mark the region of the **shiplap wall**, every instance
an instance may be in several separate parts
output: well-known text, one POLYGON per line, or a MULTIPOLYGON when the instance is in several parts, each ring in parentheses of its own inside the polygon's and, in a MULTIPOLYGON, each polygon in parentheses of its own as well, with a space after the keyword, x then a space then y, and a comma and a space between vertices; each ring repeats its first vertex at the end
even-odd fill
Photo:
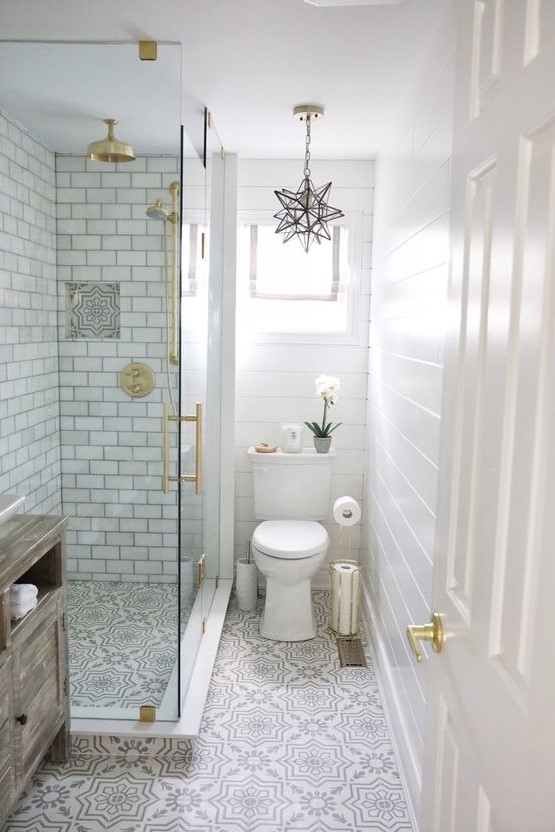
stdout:
POLYGON ((5 113, 0 113, 0 493, 14 493, 26 498, 25 511, 39 513, 61 512, 61 502, 56 275, 56 218, 55 157, 40 141, 5 113))
MULTIPOLYGON (((373 200, 373 164, 369 162, 333 162, 315 161, 312 166, 315 185, 333 180, 330 203, 346 212, 359 213, 361 232, 357 257, 357 267, 360 290, 357 305, 357 335, 354 343, 332 343, 318 335, 307 343, 293 337, 285 342, 266 343, 254 341, 247 344, 240 338, 244 323, 239 317, 237 323, 239 342, 237 353, 235 444, 236 448, 235 557, 243 557, 246 545, 255 527, 251 475, 246 452, 247 447, 263 441, 280 445, 280 424, 289 422, 300 423, 321 417, 321 402, 316 396, 314 384, 316 377, 322 373, 339 377, 342 385, 341 395, 331 414, 333 421, 343 422, 334 435, 337 453, 332 484, 332 500, 347 493, 362 502, 365 434, 370 276, 373 200)), ((280 208, 273 192, 275 188, 297 188, 302 176, 302 165, 297 161, 281 161, 241 160, 238 171, 238 212, 266 212, 270 217, 280 208)), ((325 523, 331 538, 329 560, 347 554, 347 535, 332 521, 325 523)), ((359 526, 350 531, 351 557, 359 557, 359 526)), ((327 586, 327 571, 325 566, 315 580, 315 585, 327 586)), ((312 435, 305 428, 303 445, 312 447, 312 435)), ((300 245, 295 239, 287 245, 300 245)))
POLYGON ((368 439, 369 463, 365 500, 367 509, 362 538, 362 555, 365 568, 365 608, 376 645, 381 671, 411 804, 417 817, 418 812, 428 664, 417 665, 411 655, 405 633, 407 623, 425 624, 430 620, 438 473, 438 460, 442 383, 443 327, 448 271, 450 176, 452 130, 454 39, 451 15, 448 11, 437 33, 432 48, 397 119, 388 150, 377 162, 375 237, 370 358, 368 439))

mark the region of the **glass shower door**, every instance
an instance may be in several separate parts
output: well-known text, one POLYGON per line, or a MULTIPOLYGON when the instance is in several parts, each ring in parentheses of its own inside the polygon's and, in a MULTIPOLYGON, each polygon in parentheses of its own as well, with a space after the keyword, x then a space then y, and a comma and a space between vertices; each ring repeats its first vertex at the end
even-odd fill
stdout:
POLYGON ((183 194, 181 214, 181 235, 182 273, 181 277, 180 402, 179 463, 180 467, 179 504, 180 605, 181 650, 180 659, 180 703, 186 694, 205 627, 205 621, 213 593, 207 574, 209 555, 206 549, 206 505, 207 491, 212 485, 205 477, 205 429, 207 410, 208 297, 209 281, 207 233, 209 216, 206 168, 198 157, 183 158, 183 194))

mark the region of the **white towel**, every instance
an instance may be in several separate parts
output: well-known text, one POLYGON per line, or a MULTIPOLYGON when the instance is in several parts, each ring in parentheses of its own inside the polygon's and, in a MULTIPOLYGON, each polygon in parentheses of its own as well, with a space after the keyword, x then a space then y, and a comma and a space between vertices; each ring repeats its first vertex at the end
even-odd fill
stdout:
POLYGON ((30 598, 36 598, 38 594, 38 589, 36 585, 32 584, 21 584, 13 583, 10 588, 10 600, 26 600, 30 598))
POLYGON ((37 606, 37 597, 22 601, 10 601, 10 618, 13 620, 17 620, 22 618, 29 612, 37 606))

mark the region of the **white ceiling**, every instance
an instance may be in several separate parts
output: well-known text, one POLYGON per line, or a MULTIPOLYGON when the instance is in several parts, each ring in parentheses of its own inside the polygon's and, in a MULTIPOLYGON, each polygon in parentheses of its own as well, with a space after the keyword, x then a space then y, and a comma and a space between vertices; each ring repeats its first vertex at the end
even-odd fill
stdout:
POLYGON ((292 118, 292 107, 303 102, 325 106, 326 117, 313 126, 313 158, 370 159, 380 150, 399 101, 404 96, 445 0, 405 0, 397 5, 317 7, 298 0, 61 0, 0 0, 0 39, 26 41, 90 41, 135 42, 142 39, 181 44, 181 49, 160 48, 158 65, 138 62, 136 45, 120 46, 118 58, 106 47, 66 45, 63 50, 34 43, 32 59, 19 48, 0 43, 0 105, 43 138, 56 151, 77 152, 106 133, 101 118, 119 117, 118 136, 135 146, 136 151, 162 152, 166 135, 172 132, 180 78, 187 110, 198 101, 210 109, 225 149, 249 158, 298 158, 304 152, 304 127, 292 118))

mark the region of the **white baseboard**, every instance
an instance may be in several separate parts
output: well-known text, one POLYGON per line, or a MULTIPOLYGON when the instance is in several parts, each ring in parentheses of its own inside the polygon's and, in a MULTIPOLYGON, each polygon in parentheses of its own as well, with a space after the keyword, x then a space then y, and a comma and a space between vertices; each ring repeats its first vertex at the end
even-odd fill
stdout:
POLYGON ((374 614, 374 606, 368 589, 363 583, 362 598, 362 618, 366 634, 372 645, 375 658, 375 669, 385 714, 392 742, 399 766, 401 779, 403 783, 408 808, 414 832, 421 832, 418 821, 421 789, 421 772, 415 755, 408 739, 409 733, 406 729, 404 716, 397 692, 394 679, 388 659, 378 617, 374 614))

